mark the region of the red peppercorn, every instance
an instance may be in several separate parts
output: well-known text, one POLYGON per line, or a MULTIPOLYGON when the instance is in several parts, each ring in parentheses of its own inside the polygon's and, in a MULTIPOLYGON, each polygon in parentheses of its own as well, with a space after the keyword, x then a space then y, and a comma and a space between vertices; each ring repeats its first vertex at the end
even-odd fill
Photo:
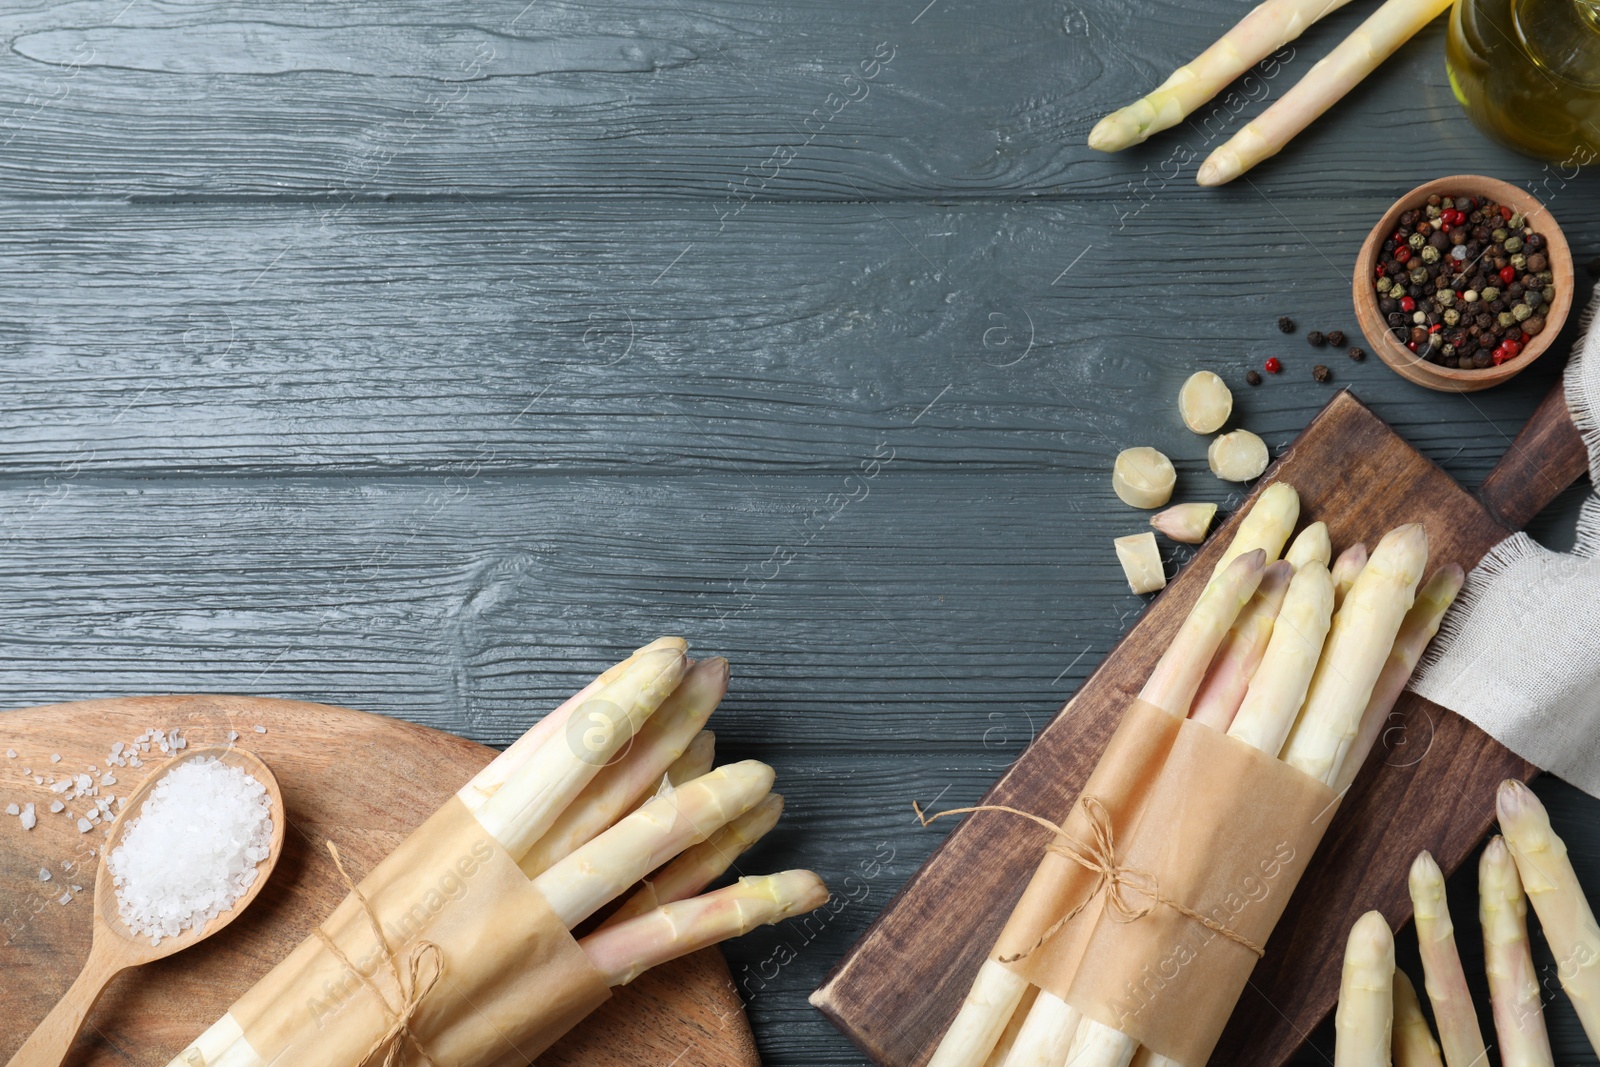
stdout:
POLYGON ((1496 347, 1492 352, 1492 360, 1494 365, 1498 366, 1504 363, 1510 357, 1503 345, 1496 347))
POLYGON ((1450 211, 1450 223, 1453 225, 1460 225, 1466 221, 1467 215, 1462 211, 1458 209, 1450 211))
POLYGON ((1502 205, 1499 209, 1499 212, 1503 220, 1508 221, 1512 218, 1513 212, 1509 206, 1502 205))
POLYGON ((1417 342, 1407 341, 1406 346, 1410 351, 1414 353, 1418 352, 1419 348, 1417 342))
POLYGON ((1408 262, 1412 257, 1412 253, 1409 247, 1402 247, 1397 249, 1394 255, 1396 260, 1403 264, 1408 262))
POLYGON ((1440 333, 1444 326, 1440 323, 1435 323, 1429 327, 1429 334, 1435 334, 1440 333))
POLYGON ((1409 296, 1401 297, 1400 306, 1403 311, 1409 313, 1415 311, 1416 305, 1415 299, 1409 296))
POLYGON ((1281 372, 1282 368, 1281 361, 1276 357, 1271 357, 1264 363, 1264 368, 1268 373, 1277 374, 1281 372))
POLYGON ((1517 273, 1515 268, 1509 265, 1499 270, 1499 277, 1503 284, 1510 285, 1517 279, 1517 273))
POLYGON ((1506 351, 1508 358, 1513 358, 1521 353, 1522 347, 1522 343, 1516 340, 1508 340, 1502 342, 1502 346, 1506 351))

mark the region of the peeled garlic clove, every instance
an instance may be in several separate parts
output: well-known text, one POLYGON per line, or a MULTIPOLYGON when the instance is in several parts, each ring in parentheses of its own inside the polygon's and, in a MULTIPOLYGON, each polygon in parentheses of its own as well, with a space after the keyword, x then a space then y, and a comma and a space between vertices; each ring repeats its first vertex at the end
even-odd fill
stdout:
POLYGON ((1114 547, 1133 594, 1143 594, 1158 591, 1166 586, 1166 578, 1154 533, 1146 532, 1114 539, 1114 547))
POLYGON ((1129 505, 1137 508, 1150 509, 1161 507, 1167 503, 1174 489, 1176 477, 1173 465, 1165 455, 1151 447, 1139 447, 1122 450, 1114 463, 1113 486, 1119 498, 1129 505))
POLYGON ((1185 543, 1198 544, 1204 540, 1217 511, 1217 505, 1208 503, 1185 503, 1168 508, 1150 518, 1150 525, 1172 540, 1185 543))
POLYGON ((1292 543, 1284 558, 1298 570, 1313 560, 1320 562, 1325 568, 1331 564, 1331 541, 1326 523, 1318 522, 1309 526, 1298 535, 1292 543))
POLYGON ((1223 480, 1238 482, 1248 482, 1260 476, 1269 464, 1269 453, 1264 441, 1256 435, 1246 430, 1237 430, 1213 439, 1208 449, 1208 461, 1212 473, 1223 480))
POLYGON ((1233 400, 1231 392, 1220 376, 1208 371, 1200 371, 1190 376, 1181 388, 1179 398, 1179 412, 1186 426, 1196 434, 1209 434, 1221 429, 1231 415, 1233 400))

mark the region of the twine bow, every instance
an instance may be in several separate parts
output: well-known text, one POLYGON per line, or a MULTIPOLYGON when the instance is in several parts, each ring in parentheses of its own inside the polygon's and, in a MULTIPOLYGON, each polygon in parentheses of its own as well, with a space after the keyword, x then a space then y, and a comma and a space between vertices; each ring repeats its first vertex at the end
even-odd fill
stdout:
POLYGON ((327 846, 343 883, 359 902, 400 996, 400 1003, 394 1006, 382 991, 319 926, 315 933, 346 968, 355 973, 380 1004, 391 1022, 388 1030, 376 1040, 358 1062, 358 1067, 379 1064, 383 1067, 398 1067, 408 1043, 428 1067, 437 1067, 410 1028, 411 1019, 442 976, 444 967, 442 949, 432 941, 420 940, 413 944, 402 965, 397 953, 386 937, 372 905, 346 870, 336 846, 329 840, 327 846))
POLYGON ((1023 959, 1045 944, 1103 893, 1107 908, 1116 922, 1136 922, 1162 904, 1252 952, 1258 958, 1264 956, 1264 949, 1221 923, 1162 894, 1156 875, 1118 862, 1110 816, 1096 796, 1084 795, 1079 800, 1088 823, 1091 839, 1087 844, 1069 836, 1063 828, 1040 816, 1004 805, 982 805, 950 810, 926 817, 917 801, 912 806, 923 826, 941 817, 968 813, 999 812, 1023 817, 1054 832, 1056 839, 1046 850, 1074 862, 1097 875, 1087 896, 1057 921, 1027 950, 997 960, 1005 964, 1023 959), (1143 896, 1145 902, 1136 902, 1134 896, 1143 896))

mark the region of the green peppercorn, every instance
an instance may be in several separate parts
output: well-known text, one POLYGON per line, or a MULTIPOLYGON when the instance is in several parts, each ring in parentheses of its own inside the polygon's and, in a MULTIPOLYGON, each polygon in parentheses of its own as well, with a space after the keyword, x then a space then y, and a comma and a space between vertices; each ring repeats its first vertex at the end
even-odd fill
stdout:
POLYGON ((1522 213, 1518 212, 1513 214, 1509 222, 1510 226, 1514 229, 1521 229, 1525 223, 1525 218, 1522 213))
POLYGON ((1429 276, 1425 267, 1419 265, 1411 270, 1408 275, 1409 279, 1413 284, 1420 285, 1428 280, 1429 276))
POLYGON ((1523 322, 1532 316, 1532 308, 1526 303, 1514 305, 1511 312, 1516 322, 1523 322))
POLYGON ((1425 245, 1421 251, 1421 257, 1424 263, 1429 264, 1437 263, 1441 258, 1439 250, 1431 245, 1425 245))
POLYGON ((1511 264, 1520 275, 1527 267, 1527 257, 1520 252, 1511 256, 1511 264))
POLYGON ((1504 244, 1505 249, 1507 253, 1517 253, 1523 248, 1523 239, 1519 236, 1514 235, 1507 238, 1504 244))
POLYGON ((1497 317, 1497 321, 1501 327, 1508 328, 1516 324, 1515 316, 1509 312, 1500 312, 1497 317))
POLYGON ((1455 299, 1455 292, 1451 289, 1447 287, 1439 290, 1435 295, 1435 300, 1441 305, 1447 307, 1451 306, 1455 299))
POLYGON ((1499 288, 1492 286, 1481 289, 1480 296, 1484 301, 1493 301, 1499 297, 1499 288))
POLYGON ((1380 293, 1387 293, 1391 288, 1393 284, 1392 280, 1386 275, 1378 278, 1375 284, 1376 290, 1380 293))
POLYGON ((1538 280, 1548 285, 1553 283, 1553 272, 1549 270, 1540 270, 1536 276, 1538 280))
POLYGON ((1414 250, 1422 248, 1427 243, 1427 239, 1422 233, 1413 233, 1407 240, 1408 246, 1414 250))
POLYGON ((1442 349, 1442 354, 1446 356, 1450 356, 1455 354, 1455 348, 1453 345, 1446 343, 1442 349))
POLYGON ((1551 285, 1547 285, 1540 291, 1543 299, 1547 304, 1555 299, 1555 288, 1551 285))
POLYGON ((1426 208, 1426 214, 1429 219, 1438 219, 1443 212, 1439 206, 1430 204, 1426 208))
POLYGON ((1499 227, 1492 231, 1491 236, 1494 243, 1498 245, 1504 242, 1509 236, 1509 231, 1503 227, 1499 227))
POLYGON ((1446 310, 1443 314, 1443 320, 1445 324, 1452 327, 1458 325, 1460 321, 1460 313, 1452 308, 1446 310))

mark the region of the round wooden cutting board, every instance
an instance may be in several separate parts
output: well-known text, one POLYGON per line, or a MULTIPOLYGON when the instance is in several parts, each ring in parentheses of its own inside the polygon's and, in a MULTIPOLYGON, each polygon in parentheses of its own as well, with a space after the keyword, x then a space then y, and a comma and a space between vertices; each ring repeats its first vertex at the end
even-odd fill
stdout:
MULTIPOLYGON (((332 838, 358 880, 496 754, 492 749, 453 735, 372 714, 308 703, 229 696, 155 696, 61 704, 0 713, 0 805, 34 803, 39 825, 25 832, 18 817, 0 814, 0 1063, 10 1057, 69 986, 89 953, 94 876, 103 829, 80 833, 75 820, 48 810, 58 795, 33 780, 101 770, 114 742, 129 742, 148 728, 181 729, 190 747, 226 743, 230 732, 269 764, 282 787, 288 816, 285 850, 269 883, 248 911, 215 937, 169 959, 117 977, 93 1012, 68 1063, 162 1067, 309 933, 345 896, 323 842, 332 838)), ((758 1067, 759 1062, 739 998, 720 952, 711 949, 649 972, 617 995, 540 1058, 540 1064, 627 1067, 650 1063, 682 1067, 758 1067)), ((142 768, 118 768, 102 793, 131 794, 162 757, 153 751, 142 768)))

